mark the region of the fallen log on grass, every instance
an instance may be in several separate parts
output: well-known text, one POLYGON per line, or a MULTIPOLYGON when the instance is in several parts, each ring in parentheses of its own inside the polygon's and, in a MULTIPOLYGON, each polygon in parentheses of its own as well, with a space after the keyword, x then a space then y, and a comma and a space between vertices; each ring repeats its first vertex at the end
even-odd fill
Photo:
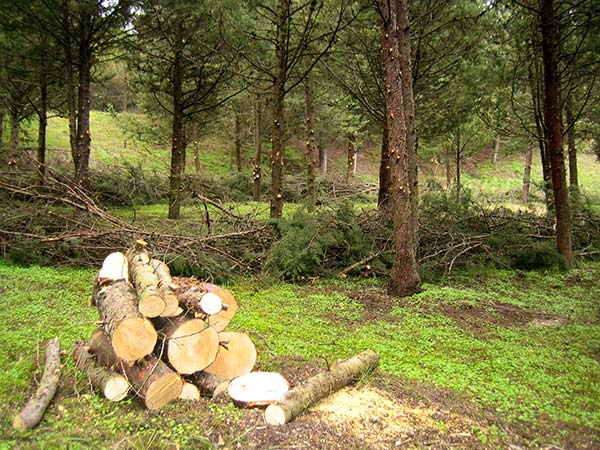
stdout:
POLYGON ((90 351, 95 355, 98 362, 105 367, 109 367, 126 376, 129 382, 135 390, 136 394, 143 398, 147 408, 154 410, 161 408, 169 402, 179 397, 183 387, 183 381, 180 375, 173 371, 164 363, 152 355, 148 355, 131 365, 118 358, 111 345, 109 337, 101 330, 95 330, 90 339, 90 351))
POLYGON ((231 380, 240 376, 251 372, 256 361, 257 353, 254 345, 247 334, 237 332, 221 332, 219 335, 219 349, 214 362, 203 370, 206 372, 226 380, 231 380))
POLYGON ((20 432, 24 432, 33 428, 40 422, 49 404, 55 395, 59 380, 61 367, 60 358, 60 348, 58 336, 48 341, 46 345, 46 355, 44 372, 36 392, 29 400, 23 410, 16 415, 13 421, 13 428, 20 432))
POLYGON ((356 356, 334 365, 326 372, 320 373, 310 378, 304 383, 292 389, 275 403, 268 406, 265 411, 265 422, 270 425, 282 425, 290 421, 321 399, 345 386, 361 375, 377 366, 379 359, 379 355, 371 350, 366 350, 356 356))
POLYGON ((130 386, 126 378, 122 375, 114 372, 98 364, 94 359, 92 355, 88 352, 89 348, 85 343, 78 341, 73 348, 73 355, 76 365, 87 377, 92 386, 100 391, 108 400, 115 401, 119 401, 125 398, 129 391, 130 386))
POLYGON ((117 356, 128 363, 132 363, 136 360, 152 352, 157 340, 157 334, 151 322, 142 316, 137 307, 137 300, 135 292, 127 280, 105 278, 101 279, 97 275, 93 297, 93 303, 97 305, 100 315, 100 321, 103 329, 110 338, 112 345, 117 356))
POLYGON ((154 319, 156 326, 161 332, 166 349, 167 360, 175 370, 182 374, 191 374, 204 369, 215 361, 219 348, 219 336, 216 330, 206 326, 204 321, 185 315, 175 317, 154 319))

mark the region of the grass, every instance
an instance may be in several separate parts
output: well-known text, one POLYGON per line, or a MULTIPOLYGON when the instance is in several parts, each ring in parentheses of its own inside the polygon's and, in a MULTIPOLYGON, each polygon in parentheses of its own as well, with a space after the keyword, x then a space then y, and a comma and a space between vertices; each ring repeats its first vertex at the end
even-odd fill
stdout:
MULTIPOLYGON (((450 285, 425 285, 422 293, 402 301, 396 300, 386 317, 367 319, 368 309, 348 293, 355 291, 380 296, 381 288, 375 280, 358 283, 324 279, 315 286, 271 285, 256 279, 241 281, 229 287, 243 305, 232 324, 234 329, 252 330, 262 370, 277 369, 278 361, 288 358, 315 362, 350 356, 368 347, 380 353, 382 375, 407 379, 452 390, 495 413, 507 426, 523 424, 534 431, 529 444, 560 438, 564 430, 600 430, 600 306, 600 263, 588 263, 568 273, 544 272, 475 271, 456 273, 450 285), (537 326, 527 321, 510 323, 481 320, 475 328, 458 319, 491 303, 517 308, 524 313, 540 312, 562 319, 558 325, 537 326), (453 309, 461 313, 457 316, 447 313, 453 309)), ((134 399, 114 404, 92 394, 68 355, 74 341, 87 338, 95 326, 97 311, 88 305, 94 271, 62 268, 19 267, 0 261, 0 288, 4 305, 0 310, 0 363, 5 370, 0 390, 1 429, 0 448, 19 446, 30 448, 105 448, 131 438, 130 448, 211 447, 204 431, 196 423, 207 420, 215 426, 237 420, 242 412, 230 406, 214 405, 179 413, 177 402, 156 413, 149 413, 134 399), (38 428, 19 438, 9 430, 13 415, 24 403, 41 372, 44 342, 58 335, 66 352, 61 385, 57 399, 38 428)), ((488 432, 485 438, 498 444, 488 432)))

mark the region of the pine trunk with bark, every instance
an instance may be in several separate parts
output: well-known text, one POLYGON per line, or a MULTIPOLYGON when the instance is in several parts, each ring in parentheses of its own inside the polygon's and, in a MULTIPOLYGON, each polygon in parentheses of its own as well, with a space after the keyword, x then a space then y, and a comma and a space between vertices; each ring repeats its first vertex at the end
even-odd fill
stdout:
POLYGON ((92 32, 91 13, 83 7, 79 19, 80 23, 78 64, 79 70, 79 74, 77 114, 77 133, 76 166, 74 178, 77 183, 86 190, 89 186, 89 167, 91 143, 90 122, 91 98, 91 71, 93 63, 93 52, 90 41, 90 37, 92 32))
POLYGON ((575 118, 573 112, 573 102, 571 96, 568 96, 565 103, 565 108, 567 127, 568 160, 569 174, 569 187, 571 194, 576 201, 579 196, 578 170, 577 161, 577 151, 575 141, 575 118))
POLYGON ((241 126, 241 121, 239 113, 236 110, 234 113, 235 139, 235 148, 236 168, 238 172, 241 172, 243 168, 242 147, 241 126))
POLYGON ((10 142, 10 150, 13 155, 15 155, 17 151, 20 141, 20 127, 19 112, 17 107, 13 106, 10 110, 11 127, 10 142))
MULTIPOLYGON (((387 215, 391 213, 390 197, 391 195, 392 163, 390 155, 389 142, 389 122, 386 114, 384 113, 380 162, 379 173, 378 209, 380 214, 387 215)), ((381 50, 382 64, 384 67, 391 63, 392 54, 388 51, 386 51, 389 38, 387 39, 382 31, 381 44, 381 50)))
POLYGON ((5 112, 4 110, 0 110, 0 150, 2 150, 3 146, 4 126, 5 112))
POLYGON ((307 201, 308 207, 311 211, 315 209, 317 200, 316 179, 317 150, 315 142, 314 127, 314 96, 311 78, 307 76, 304 83, 305 91, 306 136, 306 156, 307 178, 307 201))
POLYGON ((167 305, 162 293, 158 287, 159 283, 159 279, 154 268, 151 264, 151 257, 145 249, 145 242, 139 240, 126 254, 129 266, 129 271, 132 283, 137 294, 138 302, 138 309, 141 314, 146 317, 156 317, 164 314, 167 305))
POLYGON ((253 179, 253 198, 256 202, 260 201, 261 197, 262 160, 262 142, 261 123, 262 119, 261 116, 262 108, 259 94, 256 94, 253 105, 254 109, 254 150, 255 156, 254 156, 253 179))
POLYGON ((40 102, 38 112, 38 132, 37 165, 37 172, 38 184, 43 185, 45 181, 46 167, 46 144, 47 122, 48 94, 48 86, 44 55, 42 53, 42 66, 40 76, 40 102))
POLYGON ((529 143, 526 150, 524 167, 523 176, 522 201, 525 203, 529 203, 529 198, 531 179, 531 174, 532 150, 533 144, 529 143))
POLYGON ((379 355, 372 351, 367 350, 354 357, 334 365, 327 371, 310 378, 301 384, 290 390, 280 399, 265 410, 265 420, 268 425, 283 425, 289 422, 319 400, 340 389, 367 372, 375 369, 379 361, 379 355))
POLYGON ((169 183, 168 200, 168 219, 178 219, 180 215, 182 187, 182 177, 184 169, 185 159, 184 120, 183 91, 183 49, 184 45, 183 38, 183 28, 182 19, 179 17, 175 24, 174 47, 173 82, 172 89, 173 111, 172 136, 172 144, 169 183))
POLYGON ((542 48, 544 67, 544 99, 545 139, 547 143, 550 160, 556 219, 556 236, 558 252, 563 256, 567 268, 574 267, 570 210, 568 198, 568 190, 566 181, 564 157, 562 146, 562 131, 559 98, 557 23, 554 12, 554 0, 543 0, 540 13, 542 40, 542 48))
POLYGON ((289 15, 291 4, 290 0, 278 0, 277 5, 277 27, 276 50, 276 72, 273 89, 272 132, 271 183, 270 218, 281 218, 283 210, 283 183, 284 161, 284 114, 285 84, 287 76, 287 68, 286 47, 288 35, 289 23, 289 15))
POLYGON ((63 47, 65 59, 64 62, 64 74, 67 105, 67 110, 69 126, 69 139, 72 159, 74 166, 74 173, 76 173, 78 165, 77 148, 77 117, 75 88, 73 71, 74 63, 72 44, 71 28, 70 24, 71 18, 70 0, 64 0, 62 14, 63 38, 63 47))
POLYGON ((349 183, 354 177, 355 170, 356 146, 355 148, 356 136, 352 133, 348 133, 346 137, 347 143, 347 156, 346 179, 346 183, 349 183))
POLYGON ((386 97, 386 112, 388 121, 390 158, 392 163, 391 199, 393 227, 392 236, 395 258, 392 266, 388 288, 390 294, 396 296, 406 296, 414 294, 420 290, 421 283, 416 256, 416 249, 414 245, 413 224, 412 214, 417 212, 412 210, 410 165, 408 160, 407 135, 403 89, 401 77, 400 54, 398 39, 398 30, 399 2, 395 0, 380 0, 380 11, 383 11, 382 29, 384 50, 392 55, 384 66, 384 73, 386 97))

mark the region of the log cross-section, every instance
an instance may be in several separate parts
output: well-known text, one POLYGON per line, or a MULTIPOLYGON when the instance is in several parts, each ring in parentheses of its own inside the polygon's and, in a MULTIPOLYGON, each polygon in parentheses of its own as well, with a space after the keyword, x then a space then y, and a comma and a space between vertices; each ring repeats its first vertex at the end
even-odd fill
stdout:
POLYGON ((290 390, 280 399, 276 403, 269 405, 265 411, 265 422, 270 425, 282 425, 290 421, 319 400, 340 389, 361 375, 377 366, 379 359, 379 355, 371 350, 366 350, 349 359, 333 365, 329 371, 322 372, 310 378, 304 383, 290 390))

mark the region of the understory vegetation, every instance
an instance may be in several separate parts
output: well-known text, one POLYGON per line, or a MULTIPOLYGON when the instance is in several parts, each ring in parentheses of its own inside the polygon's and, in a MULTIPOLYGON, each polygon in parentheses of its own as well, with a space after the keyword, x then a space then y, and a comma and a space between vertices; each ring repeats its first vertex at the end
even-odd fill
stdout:
MULTIPOLYGON (((348 357, 368 347, 381 354, 380 369, 364 382, 383 387, 393 379, 403 379, 429 386, 429 393, 444 387, 462 402, 488 411, 488 425, 472 427, 481 444, 496 448, 511 444, 533 447, 552 444, 583 449, 600 436, 600 337, 598 300, 600 293, 600 265, 589 262, 568 273, 553 271, 459 270, 448 283, 425 284, 422 293, 405 300, 387 298, 378 280, 349 281, 328 279, 305 285, 262 283, 255 278, 239 280, 228 286, 239 300, 242 307, 232 325, 236 329, 250 331, 259 352, 259 369, 281 371, 311 365, 324 369, 327 361, 348 357)), ((87 339, 96 325, 97 311, 88 304, 94 271, 89 269, 22 267, 0 261, 0 289, 2 293, 0 359, 5 374, 0 389, 3 448, 15 445, 30 448, 212 448, 219 435, 226 446, 245 445, 253 432, 237 427, 247 412, 226 404, 174 402, 159 412, 145 411, 142 403, 134 399, 114 404, 93 393, 81 373, 75 369, 70 350, 76 340, 87 339), (38 428, 19 439, 9 431, 12 417, 29 396, 43 368, 43 347, 46 340, 58 335, 66 352, 58 396, 38 428)))

